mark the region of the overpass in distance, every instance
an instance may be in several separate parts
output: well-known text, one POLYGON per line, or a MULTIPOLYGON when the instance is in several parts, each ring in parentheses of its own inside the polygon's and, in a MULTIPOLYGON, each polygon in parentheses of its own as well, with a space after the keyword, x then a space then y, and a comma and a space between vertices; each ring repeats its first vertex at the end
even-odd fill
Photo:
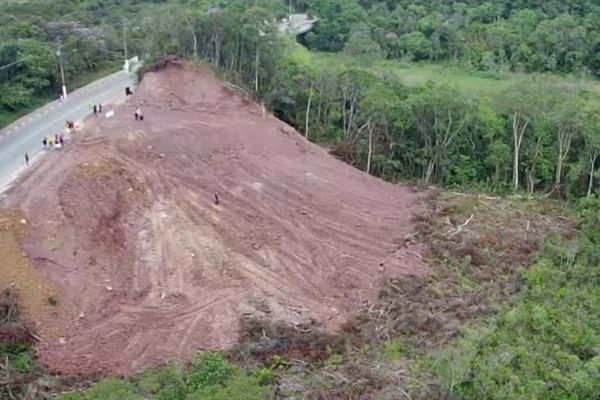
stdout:
POLYGON ((279 30, 281 33, 285 33, 297 36, 308 32, 314 28, 315 24, 319 21, 318 18, 312 18, 307 14, 291 14, 287 19, 283 19, 279 24, 279 30))

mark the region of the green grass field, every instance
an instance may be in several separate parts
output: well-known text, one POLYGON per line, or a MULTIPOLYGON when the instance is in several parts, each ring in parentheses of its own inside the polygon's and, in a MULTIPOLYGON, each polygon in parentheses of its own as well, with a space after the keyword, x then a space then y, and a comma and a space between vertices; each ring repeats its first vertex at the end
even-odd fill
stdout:
MULTIPOLYGON (((551 74, 536 74, 507 72, 502 74, 498 72, 470 71, 459 65, 416 63, 405 63, 394 60, 382 60, 374 63, 366 68, 374 72, 390 71, 400 78, 402 82, 408 86, 423 84, 429 81, 450 84, 469 96, 476 97, 493 95, 521 81, 531 79, 539 81, 555 80, 564 82, 569 87, 582 87, 600 92, 600 82, 593 80, 584 80, 571 76, 562 76, 551 74)), ((287 57, 301 64, 312 65, 316 67, 331 68, 336 65, 345 66, 354 64, 351 60, 342 54, 322 53, 313 52, 299 45, 293 47, 287 57)))

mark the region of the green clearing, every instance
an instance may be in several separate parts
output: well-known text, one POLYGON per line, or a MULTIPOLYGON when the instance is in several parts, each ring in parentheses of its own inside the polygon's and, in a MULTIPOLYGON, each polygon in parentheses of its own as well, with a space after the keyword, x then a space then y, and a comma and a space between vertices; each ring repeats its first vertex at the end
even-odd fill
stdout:
MULTIPOLYGON (((446 64, 416 63, 407 63, 396 60, 385 60, 376 62, 369 66, 369 70, 376 73, 391 72, 407 86, 413 86, 422 85, 428 82, 445 83, 452 86, 469 97, 476 97, 494 95, 520 82, 531 80, 535 82, 549 81, 562 82, 571 87, 585 89, 600 93, 600 81, 585 79, 580 79, 572 75, 561 75, 546 73, 531 73, 470 71, 458 65, 446 64)), ((313 65, 316 69, 321 70, 328 67, 356 65, 356 61, 343 53, 325 53, 311 51, 300 45, 294 45, 287 54, 288 59, 302 65, 313 65)))

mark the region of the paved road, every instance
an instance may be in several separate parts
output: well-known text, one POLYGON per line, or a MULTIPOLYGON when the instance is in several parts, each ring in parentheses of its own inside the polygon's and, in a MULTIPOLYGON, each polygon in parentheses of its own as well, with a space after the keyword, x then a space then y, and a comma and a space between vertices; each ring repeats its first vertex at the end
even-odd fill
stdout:
MULTIPOLYGON (((71 93, 65 102, 54 101, 11 124, 0 131, 0 194, 12 182, 25 167, 25 152, 29 154, 31 162, 42 153, 42 137, 64 131, 65 120, 80 121, 92 112, 89 104, 102 104, 113 103, 125 100, 124 87, 134 85, 134 76, 124 71, 120 71, 92 83, 71 93)), ((103 111, 108 111, 105 106, 103 111)))

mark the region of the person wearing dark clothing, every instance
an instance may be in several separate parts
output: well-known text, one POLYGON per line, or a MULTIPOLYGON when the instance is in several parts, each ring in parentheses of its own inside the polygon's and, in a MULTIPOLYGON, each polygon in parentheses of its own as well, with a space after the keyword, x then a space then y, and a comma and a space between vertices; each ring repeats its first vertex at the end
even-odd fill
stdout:
POLYGON ((100 104, 98 105, 99 113, 102 114, 102 105, 100 104))
POLYGON ((59 142, 61 145, 61 147, 64 143, 63 135, 61 134, 59 137, 59 142))
POLYGON ((44 137, 42 141, 43 147, 46 148, 48 144, 46 137, 44 137))
POLYGON ((29 156, 27 152, 26 151, 25 156, 26 166, 29 166, 29 156))
POLYGON ((219 199, 218 194, 215 193, 214 197, 215 199, 215 205, 219 205, 219 199))
POLYGON ((96 114, 97 114, 98 108, 97 110, 97 105, 94 104, 93 107, 93 113, 96 114))
POLYGON ((59 135, 57 134, 55 134, 55 138, 54 143, 59 143, 59 135))
POLYGON ((127 96, 132 95, 132 92, 129 86, 125 88, 125 95, 127 96))

